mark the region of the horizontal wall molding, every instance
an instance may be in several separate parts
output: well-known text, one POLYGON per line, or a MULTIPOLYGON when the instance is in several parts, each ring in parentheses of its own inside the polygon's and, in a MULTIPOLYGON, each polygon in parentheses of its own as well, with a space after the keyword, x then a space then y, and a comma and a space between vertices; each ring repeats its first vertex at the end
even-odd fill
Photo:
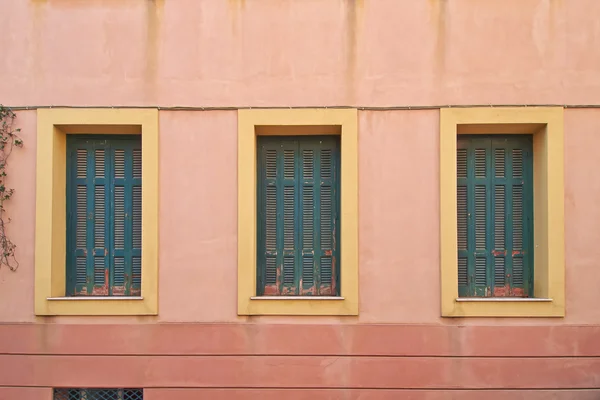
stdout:
POLYGON ((407 110, 433 110, 447 108, 455 108, 492 107, 500 108, 513 107, 562 107, 568 109, 575 109, 588 108, 595 109, 600 108, 600 104, 454 104, 456 105, 414 105, 378 106, 348 106, 344 105, 332 106, 232 106, 168 106, 146 105, 99 105, 93 106, 87 105, 83 106, 69 105, 47 105, 15 106, 3 105, 15 111, 33 110, 51 108, 92 108, 121 109, 155 109, 167 111, 231 111, 247 109, 356 109, 364 111, 384 111, 407 110))
POLYGON ((167 387, 268 388, 349 388, 426 389, 431 388, 498 389, 543 389, 576 388, 587 389, 600 387, 600 358, 441 358, 301 356, 157 356, 101 356, 85 357, 77 356, 1 355, 0 360, 0 386, 107 387, 167 387))
POLYGON ((27 324, 0 324, 0 355, 115 355, 126 356, 145 355, 160 356, 195 355, 218 356, 251 356, 258 355, 281 356, 397 357, 494 357, 498 358, 549 357, 600 357, 600 326, 473 326, 349 324, 316 325, 292 324, 236 324, 171 323, 153 324, 53 324, 37 323, 27 324))
POLYGON ((400 389, 268 389, 207 389, 147 389, 144 393, 144 400, 161 400, 166 399, 189 400, 205 399, 218 400, 278 400, 282 398, 296 400, 306 399, 319 400, 394 400, 402 399, 417 400, 480 400, 484 398, 488 400, 549 400, 598 400, 600 396, 600 389, 594 390, 572 390, 568 389, 542 390, 528 390, 524 389, 510 390, 488 390, 484 392, 480 390, 444 389, 435 390, 411 389, 406 390, 400 389))

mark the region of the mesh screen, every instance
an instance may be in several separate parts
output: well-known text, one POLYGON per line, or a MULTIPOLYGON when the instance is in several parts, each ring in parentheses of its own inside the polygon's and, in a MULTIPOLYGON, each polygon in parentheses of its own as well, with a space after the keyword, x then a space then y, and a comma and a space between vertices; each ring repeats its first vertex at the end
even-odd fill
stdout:
POLYGON ((54 400, 143 400, 143 389, 54 389, 54 400))

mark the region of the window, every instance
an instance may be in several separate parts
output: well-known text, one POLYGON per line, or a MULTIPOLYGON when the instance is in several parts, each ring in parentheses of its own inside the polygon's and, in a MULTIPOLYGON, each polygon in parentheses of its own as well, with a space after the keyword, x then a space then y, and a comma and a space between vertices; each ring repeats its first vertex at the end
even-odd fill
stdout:
POLYGON ((159 146, 158 109, 147 109, 50 108, 37 110, 36 201, 35 244, 35 314, 39 316, 56 315, 156 315, 158 311, 158 246, 159 146))
POLYGON ((265 136, 259 138, 258 181, 258 227, 257 294, 268 296, 278 295, 297 296, 336 296, 340 294, 339 275, 340 266, 337 245, 339 241, 339 152, 338 137, 308 136, 265 136))
POLYGON ((532 257, 533 230, 532 135, 489 136, 477 135, 459 135, 457 146, 457 225, 458 247, 458 291, 460 297, 529 297, 533 294, 532 257))
POLYGON ((237 233, 238 278, 237 309, 238 315, 358 315, 359 304, 358 291, 358 121, 356 109, 238 109, 238 186, 237 233))
POLYGON ((54 389, 54 400, 143 400, 143 389, 54 389))
POLYGON ((67 165, 67 296, 139 296, 141 291, 142 154, 140 136, 99 136, 67 135, 68 154, 67 165))
POLYGON ((466 107, 462 108, 444 108, 440 110, 440 231, 441 316, 446 317, 565 317, 564 222, 564 136, 563 108, 559 107, 466 107))

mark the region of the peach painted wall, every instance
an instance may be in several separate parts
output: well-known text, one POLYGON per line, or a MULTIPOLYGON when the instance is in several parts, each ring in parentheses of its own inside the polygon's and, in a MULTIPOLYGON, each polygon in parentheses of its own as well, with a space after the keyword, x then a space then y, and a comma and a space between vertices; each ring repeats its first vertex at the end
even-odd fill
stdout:
POLYGON ((56 105, 261 106, 352 105, 371 106, 400 105, 534 103, 584 104, 598 102, 600 53, 592 50, 600 46, 599 2, 595 0, 265 0, 85 0, 24 0, 3 2, 0 21, 4 34, 0 36, 0 47, 5 56, 0 61, 2 103, 15 106, 56 105))
POLYGON ((597 399, 600 392, 600 300, 598 264, 600 257, 600 176, 597 172, 600 118, 600 35, 599 0, 122 0, 0 0, 0 104, 16 107, 25 147, 15 151, 10 161, 8 184, 16 193, 7 206, 12 222, 8 228, 21 264, 17 272, 0 269, 0 399, 50 400, 52 386, 145 386, 145 399, 277 399, 387 399, 440 400, 481 398, 480 388, 488 399, 597 399), (439 105, 597 105, 565 109, 566 318, 551 319, 523 318, 440 318, 439 189, 439 105), (150 317, 34 317, 33 300, 37 106, 160 106, 160 217, 159 316, 150 317), (225 107, 352 106, 359 107, 434 106, 431 110, 359 111, 359 317, 237 317, 237 114, 235 109, 215 111, 173 111, 177 107, 225 107))

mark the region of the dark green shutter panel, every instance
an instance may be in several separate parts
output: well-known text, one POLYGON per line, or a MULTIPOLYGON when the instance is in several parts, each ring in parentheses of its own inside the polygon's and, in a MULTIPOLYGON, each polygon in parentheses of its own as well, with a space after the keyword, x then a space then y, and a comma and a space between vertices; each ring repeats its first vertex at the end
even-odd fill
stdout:
POLYGON ((259 237, 258 250, 258 283, 257 292, 261 295, 337 295, 340 289, 335 261, 338 253, 336 247, 338 233, 335 229, 337 213, 338 180, 337 176, 339 153, 337 142, 333 137, 270 137, 260 138, 259 147, 258 179, 259 183, 258 198, 259 237))
POLYGON ((139 295, 141 291, 141 160, 141 144, 137 141, 114 140, 112 144, 114 158, 113 193, 114 215, 113 257, 114 266, 111 284, 112 295, 139 295))
POLYGON ((488 137, 482 136, 460 136, 457 146, 457 202, 458 280, 459 296, 496 297, 508 296, 525 297, 532 295, 532 271, 533 265, 532 242, 532 145, 530 137, 513 135, 488 137))
POLYGON ((141 145, 139 139, 115 139, 91 138, 77 135, 68 137, 69 155, 67 169, 68 178, 67 187, 67 205, 69 220, 67 226, 68 255, 67 260, 67 295, 139 295, 141 286, 141 145))

